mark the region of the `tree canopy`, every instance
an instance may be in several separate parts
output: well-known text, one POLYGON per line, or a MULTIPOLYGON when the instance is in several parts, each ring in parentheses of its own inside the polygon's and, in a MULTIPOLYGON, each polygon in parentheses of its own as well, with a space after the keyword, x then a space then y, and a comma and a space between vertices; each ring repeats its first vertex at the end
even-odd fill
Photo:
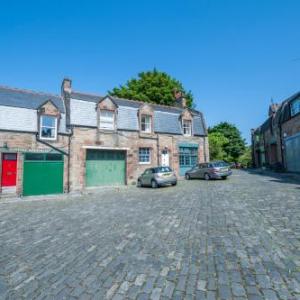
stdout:
POLYGON ((186 91, 183 86, 181 82, 167 74, 167 73, 159 71, 155 69, 152 71, 148 71, 139 73, 137 78, 133 78, 127 81, 126 84, 114 88, 108 92, 110 95, 115 96, 122 98, 138 100, 145 102, 150 102, 158 104, 169 105, 174 105, 175 98, 174 97, 174 90, 182 91, 187 101, 187 106, 192 108, 193 104, 193 97, 191 91, 186 91))
POLYGON ((218 150, 221 146, 224 156, 223 160, 238 162, 240 157, 243 155, 246 149, 246 145, 245 141, 242 137, 240 132, 236 126, 227 122, 222 122, 217 125, 213 127, 208 129, 210 138, 212 139, 212 147, 217 144, 217 150, 212 149, 212 159, 220 159, 213 156, 215 152, 220 154, 220 150, 218 150))
POLYGON ((227 155, 225 151, 224 150, 224 145, 228 144, 228 139, 222 134, 218 132, 212 132, 208 134, 209 140, 209 146, 210 156, 212 160, 227 160, 227 155))

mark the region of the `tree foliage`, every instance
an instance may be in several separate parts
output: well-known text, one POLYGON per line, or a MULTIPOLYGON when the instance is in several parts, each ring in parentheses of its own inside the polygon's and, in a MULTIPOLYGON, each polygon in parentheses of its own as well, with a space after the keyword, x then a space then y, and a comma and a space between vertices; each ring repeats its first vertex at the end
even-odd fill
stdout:
POLYGON ((158 71, 155 69, 152 71, 148 71, 139 73, 137 78, 133 78, 127 81, 126 84, 113 88, 109 93, 110 95, 115 96, 122 98, 138 100, 146 102, 149 102, 166 105, 174 105, 174 90, 179 90, 183 92, 187 101, 188 108, 193 106, 193 97, 191 91, 186 91, 183 86, 181 82, 167 74, 168 73, 158 71))
POLYGON ((222 134, 218 132, 212 132, 208 134, 209 142, 209 148, 211 160, 227 160, 227 156, 225 151, 224 150, 224 146, 228 143, 228 139, 222 134))
POLYGON ((239 158, 239 163, 240 163, 244 166, 248 166, 249 168, 252 164, 252 154, 251 147, 249 146, 247 146, 244 152, 239 158))
POLYGON ((241 137, 241 133, 240 132, 236 126, 227 122, 222 122, 217 125, 211 128, 209 128, 209 133, 210 135, 214 133, 214 134, 218 133, 219 135, 219 140, 220 140, 222 136, 227 139, 227 142, 223 144, 222 148, 225 153, 225 159, 223 160, 239 162, 238 161, 242 154, 243 155, 246 149, 246 145, 245 140, 241 137))

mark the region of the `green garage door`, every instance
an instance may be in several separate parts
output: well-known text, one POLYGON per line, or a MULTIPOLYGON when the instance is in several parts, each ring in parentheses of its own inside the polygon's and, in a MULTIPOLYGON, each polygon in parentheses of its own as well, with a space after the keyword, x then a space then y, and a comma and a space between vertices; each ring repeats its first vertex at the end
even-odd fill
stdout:
POLYGON ((27 153, 24 160, 23 187, 23 196, 35 195, 39 195, 54 194, 63 193, 63 178, 64 166, 63 157, 61 154, 27 153))
POLYGON ((124 151, 102 150, 87 150, 86 159, 86 187, 100 186, 123 185, 125 184, 126 164, 126 156, 124 151))

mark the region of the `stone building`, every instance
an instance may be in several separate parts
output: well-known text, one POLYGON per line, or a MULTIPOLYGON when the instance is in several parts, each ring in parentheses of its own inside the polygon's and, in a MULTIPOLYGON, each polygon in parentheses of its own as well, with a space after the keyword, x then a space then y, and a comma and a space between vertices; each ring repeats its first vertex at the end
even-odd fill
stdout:
POLYGON ((70 133, 66 128, 66 117, 64 104, 61 97, 54 95, 4 87, 0 87, 0 196, 7 194, 30 195, 68 192, 68 165, 69 139, 70 133))
POLYGON ((282 102, 281 104, 272 104, 269 108, 269 117, 263 124, 256 129, 252 129, 252 147, 253 163, 255 167, 267 167, 278 170, 284 170, 292 172, 300 172, 300 91, 282 102))
POLYGON ((207 132, 203 116, 201 112, 186 107, 184 98, 180 93, 176 93, 176 98, 172 107, 107 96, 104 97, 73 91, 70 79, 63 79, 60 96, 2 87, 0 89, 0 168, 1 172, 0 185, 1 190, 0 194, 13 193, 20 195, 31 195, 81 191, 86 188, 100 186, 134 184, 139 176, 145 169, 153 166, 162 165, 170 166, 179 176, 183 176, 186 170, 190 168, 198 162, 209 161, 209 156, 207 132))
POLYGON ((209 159, 207 132, 203 116, 201 112, 186 107, 184 97, 178 93, 174 107, 159 105, 108 96, 103 97, 72 91, 70 80, 65 79, 63 83, 63 95, 66 105, 67 113, 70 117, 67 126, 72 128, 70 163, 71 167, 70 177, 71 190, 81 190, 86 187, 116 184, 128 184, 135 183, 139 175, 147 168, 159 165, 168 165, 180 176, 184 176, 185 171, 190 168, 198 162, 203 162, 209 159))

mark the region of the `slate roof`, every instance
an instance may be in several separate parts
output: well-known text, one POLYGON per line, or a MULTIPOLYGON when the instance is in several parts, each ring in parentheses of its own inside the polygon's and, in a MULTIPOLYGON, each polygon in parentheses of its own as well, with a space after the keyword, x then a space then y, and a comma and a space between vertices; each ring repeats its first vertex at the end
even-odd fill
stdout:
MULTIPOLYGON (((162 105, 150 103, 146 103, 153 107, 154 113, 154 131, 160 133, 182 134, 182 130, 179 117, 180 115, 185 109, 179 107, 162 105)), ((136 112, 145 102, 120 98, 112 96, 109 96, 115 104, 119 107, 118 124, 118 129, 138 130, 138 125, 137 114, 136 112)), ((193 131, 194 135, 207 135, 206 127, 202 113, 194 109, 190 109, 193 116, 193 131)), ((94 108, 93 110, 85 105, 77 103, 81 108, 76 107, 73 114, 74 118, 72 118, 72 108, 71 111, 71 119, 76 122, 76 118, 81 125, 88 125, 82 114, 88 114, 90 118, 94 113, 94 108)), ((99 95, 87 94, 75 91, 71 92, 71 99, 83 101, 97 103, 102 99, 107 98, 99 95)), ((92 120, 89 124, 91 125, 92 120)))
MULTIPOLYGON (((281 124, 291 119, 291 114, 290 105, 292 101, 298 98, 300 98, 300 92, 297 92, 291 96, 280 103, 274 117, 274 124, 281 124)), ((272 127, 272 118, 268 116, 268 119, 261 125, 256 129, 255 128, 255 133, 261 133, 266 131, 272 127)))
POLYGON ((80 100, 93 102, 98 103, 103 97, 98 95, 83 93, 75 91, 72 91, 71 94, 71 98, 77 99, 80 100))
MULTIPOLYGON (((119 106, 125 106, 135 108, 139 108, 146 103, 152 106, 155 111, 158 111, 174 113, 181 113, 184 109, 179 107, 163 105, 156 104, 149 102, 144 102, 136 100, 132 100, 128 99, 120 98, 113 96, 108 96, 119 106)), ((75 91, 71 93, 71 98, 84 101, 88 101, 97 103, 102 99, 106 97, 107 96, 104 97, 99 95, 82 93, 80 92, 75 91)), ((201 115, 201 112, 198 111, 194 109, 189 109, 191 110, 193 114, 201 115)))
POLYGON ((22 108, 33 109, 37 109, 41 105, 47 101, 50 100, 55 104, 61 113, 65 113, 65 110, 62 98, 60 96, 46 93, 37 92, 29 90, 18 89, 4 86, 0 86, 0 105, 7 106, 22 108))

